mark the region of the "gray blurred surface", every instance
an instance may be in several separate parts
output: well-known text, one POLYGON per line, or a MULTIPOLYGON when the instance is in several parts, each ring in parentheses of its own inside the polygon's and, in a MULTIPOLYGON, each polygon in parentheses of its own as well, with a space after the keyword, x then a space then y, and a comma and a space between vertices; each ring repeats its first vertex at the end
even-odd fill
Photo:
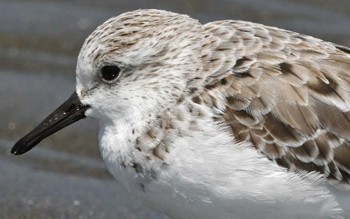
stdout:
POLYGON ((344 0, 192 0, 164 1, 158 0, 148 1, 144 0, 124 1, 108 0, 103 1, 87 0, 74 1, 64 0, 1 0, 0 5, 0 170, 0 218, 121 218, 160 219, 166 217, 145 208, 122 188, 107 172, 98 150, 97 135, 98 130, 96 121, 87 119, 71 126, 44 141, 32 151, 22 156, 16 157, 9 154, 9 150, 16 141, 39 122, 74 91, 76 57, 85 38, 101 23, 107 19, 126 11, 142 8, 159 8, 187 14, 204 22, 220 19, 239 19, 267 24, 315 36, 330 41, 350 46, 350 0, 344 0))

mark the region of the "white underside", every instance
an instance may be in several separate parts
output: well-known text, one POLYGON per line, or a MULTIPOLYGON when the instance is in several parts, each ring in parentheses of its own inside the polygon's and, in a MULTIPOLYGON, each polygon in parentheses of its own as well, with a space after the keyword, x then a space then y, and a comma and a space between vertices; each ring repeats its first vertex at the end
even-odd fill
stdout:
MULTIPOLYGON (((145 182, 145 191, 141 190, 134 173, 121 166, 117 161, 122 159, 118 145, 123 145, 123 133, 113 134, 108 127, 103 127, 100 134, 101 152, 110 172, 120 181, 136 196, 145 202, 149 207, 165 213, 175 219, 211 219, 215 218, 220 219, 234 218, 239 219, 264 218, 268 219, 275 218, 342 218, 337 216, 342 215, 337 203, 326 187, 324 182, 318 174, 313 173, 305 175, 301 175, 289 172, 278 166, 256 151, 252 149, 247 145, 234 143, 230 134, 221 127, 213 124, 208 124, 208 121, 202 121, 202 130, 195 131, 188 135, 184 135, 175 139, 166 158, 169 167, 158 173, 157 181, 145 182)), ((114 126, 112 130, 122 130, 114 126)))

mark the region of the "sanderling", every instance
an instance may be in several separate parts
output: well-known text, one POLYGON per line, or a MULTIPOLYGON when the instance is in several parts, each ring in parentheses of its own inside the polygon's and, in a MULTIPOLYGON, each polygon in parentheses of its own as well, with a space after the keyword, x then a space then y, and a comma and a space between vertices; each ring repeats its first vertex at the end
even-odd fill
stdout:
POLYGON ((139 199, 143 200, 147 205, 176 219, 198 218, 202 219, 253 218, 341 218, 342 214, 335 195, 330 192, 325 179, 334 185, 345 189, 349 189, 350 169, 350 49, 309 36, 251 22, 228 20, 202 24, 188 16, 160 10, 136 10, 110 19, 97 28, 84 42, 78 58, 76 72, 76 92, 62 105, 13 147, 12 154, 24 154, 44 138, 64 127, 86 116, 97 118, 100 122, 99 140, 101 153, 110 172, 139 199))

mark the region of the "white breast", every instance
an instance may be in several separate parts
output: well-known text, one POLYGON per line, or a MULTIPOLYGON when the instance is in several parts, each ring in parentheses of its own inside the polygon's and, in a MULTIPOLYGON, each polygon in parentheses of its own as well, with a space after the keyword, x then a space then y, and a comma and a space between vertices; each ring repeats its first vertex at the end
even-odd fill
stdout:
POLYGON ((118 127, 102 127, 100 142, 102 155, 111 173, 120 181, 135 195, 143 200, 146 205, 163 212, 176 219, 199 218, 203 219, 208 218, 277 218, 326 218, 339 215, 341 211, 333 197, 323 185, 324 181, 315 173, 311 173, 302 175, 288 172, 267 159, 247 145, 234 143, 231 135, 224 128, 214 124, 205 119, 197 121, 201 129, 193 132, 189 135, 185 133, 180 134, 173 142, 170 152, 166 158, 167 165, 159 169, 156 179, 151 181, 141 178, 130 168, 126 168, 120 165, 121 160, 135 157, 132 146, 127 144, 123 133, 118 133, 118 127))

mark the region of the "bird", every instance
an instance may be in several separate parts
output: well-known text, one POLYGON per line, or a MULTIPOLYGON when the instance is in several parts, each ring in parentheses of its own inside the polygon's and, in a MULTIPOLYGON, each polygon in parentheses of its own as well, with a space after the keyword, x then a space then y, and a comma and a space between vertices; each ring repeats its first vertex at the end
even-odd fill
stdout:
POLYGON ((110 173, 121 182, 134 198, 143 201, 146 206, 161 212, 174 219, 194 219, 293 218, 345 218, 333 186, 344 196, 350 188, 350 48, 306 35, 266 25, 238 20, 221 20, 203 24, 187 15, 156 9, 140 9, 121 14, 106 21, 87 37, 78 56, 76 70, 76 90, 68 99, 36 127, 13 146, 11 153, 17 155, 27 152, 45 138, 70 124, 86 117, 97 118, 100 128, 98 136, 101 155, 110 173))

